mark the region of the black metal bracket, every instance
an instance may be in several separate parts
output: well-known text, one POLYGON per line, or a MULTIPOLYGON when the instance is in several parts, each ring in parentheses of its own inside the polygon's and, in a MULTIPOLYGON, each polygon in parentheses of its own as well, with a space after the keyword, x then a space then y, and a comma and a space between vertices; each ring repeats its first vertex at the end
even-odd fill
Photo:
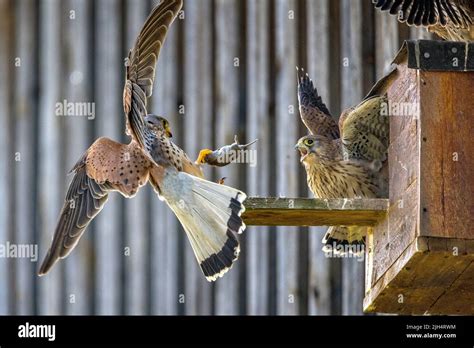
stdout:
POLYGON ((407 40, 408 56, 408 67, 414 69, 419 69, 429 71, 474 71, 474 43, 430 40, 407 40))

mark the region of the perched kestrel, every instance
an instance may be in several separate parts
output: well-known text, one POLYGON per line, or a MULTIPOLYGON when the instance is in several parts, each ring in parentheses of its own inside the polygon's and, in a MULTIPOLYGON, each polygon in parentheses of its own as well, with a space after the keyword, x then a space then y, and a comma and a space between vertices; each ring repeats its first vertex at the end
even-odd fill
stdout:
POLYGON ((474 41, 474 0, 372 0, 376 7, 393 15, 397 15, 400 22, 405 22, 409 25, 422 26, 435 33, 442 38, 451 41, 474 41))
POLYGON ((110 192, 116 191, 128 198, 133 197, 140 188, 148 182, 173 211, 181 223, 190 241, 193 251, 207 280, 212 281, 223 275, 237 258, 239 253, 239 243, 236 235, 244 230, 245 226, 240 216, 244 209, 242 203, 246 197, 244 193, 233 188, 204 180, 201 169, 191 161, 184 151, 171 141, 171 134, 168 122, 164 118, 147 113, 147 102, 152 93, 156 63, 168 29, 176 17, 182 6, 182 0, 169 0, 163 2, 154 9, 146 21, 126 61, 126 80, 123 97, 126 120, 126 133, 132 137, 130 144, 121 144, 106 138, 100 138, 90 147, 73 168, 74 176, 69 186, 66 197, 54 235, 52 244, 39 271, 39 276, 47 273, 58 259, 66 257, 76 245, 89 223, 102 209, 110 192))
MULTIPOLYGON (((365 197, 370 198, 386 196, 387 185, 384 177, 380 172, 383 162, 386 158, 389 136, 389 128, 388 117, 382 113, 383 106, 388 104, 385 96, 373 96, 364 100, 357 106, 347 109, 341 114, 338 127, 308 76, 304 74, 298 78, 299 83, 298 90, 301 118, 312 134, 301 138, 295 146, 299 151, 301 156, 300 160, 306 169, 308 186, 315 196, 319 198, 346 198, 365 197)), ((335 249, 340 245, 350 244, 355 245, 364 243, 366 227, 359 227, 331 226, 323 239, 324 246, 323 250, 335 249)))

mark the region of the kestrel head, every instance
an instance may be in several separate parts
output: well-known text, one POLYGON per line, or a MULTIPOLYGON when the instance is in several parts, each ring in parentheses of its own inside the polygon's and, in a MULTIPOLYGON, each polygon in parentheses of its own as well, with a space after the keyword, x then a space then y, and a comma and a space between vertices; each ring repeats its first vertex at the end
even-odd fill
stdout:
POLYGON ((304 162, 308 163, 317 159, 328 159, 332 151, 332 145, 331 140, 323 136, 315 135, 308 135, 299 139, 295 147, 300 153, 301 157, 299 162, 304 162))
POLYGON ((172 137, 172 134, 169 123, 164 117, 151 114, 149 114, 145 116, 145 121, 147 125, 147 127, 151 129, 153 131, 159 136, 159 135, 163 134, 170 138, 172 137))

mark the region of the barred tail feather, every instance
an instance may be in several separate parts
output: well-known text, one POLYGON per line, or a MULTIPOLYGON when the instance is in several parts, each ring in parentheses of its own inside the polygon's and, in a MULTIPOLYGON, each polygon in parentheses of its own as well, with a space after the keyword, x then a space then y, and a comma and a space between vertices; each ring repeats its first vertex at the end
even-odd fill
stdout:
POLYGON ((353 226, 349 227, 345 226, 330 226, 322 240, 323 246, 322 250, 326 253, 341 254, 351 253, 358 255, 363 253, 365 249, 365 240, 366 228, 353 226))
POLYGON ((233 188, 208 181, 183 173, 178 173, 182 180, 186 180, 186 186, 190 188, 185 199, 175 202, 165 198, 168 204, 183 226, 201 269, 208 281, 214 281, 223 276, 232 266, 233 262, 237 260, 240 250, 237 234, 241 234, 246 227, 240 216, 245 209, 242 203, 246 198, 245 193, 233 188))

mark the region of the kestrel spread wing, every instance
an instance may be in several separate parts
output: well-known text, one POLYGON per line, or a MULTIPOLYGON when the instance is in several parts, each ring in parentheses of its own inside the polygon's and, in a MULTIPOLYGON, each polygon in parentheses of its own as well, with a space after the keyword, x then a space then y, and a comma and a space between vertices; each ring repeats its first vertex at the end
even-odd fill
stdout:
POLYGON ((245 209, 242 203, 246 197, 244 193, 236 189, 204 180, 200 167, 192 162, 185 152, 169 139, 171 133, 165 118, 147 113, 147 98, 151 95, 157 58, 169 26, 173 21, 182 5, 182 0, 170 0, 163 2, 155 9, 147 20, 126 62, 127 76, 124 91, 124 108, 127 124, 126 132, 133 137, 129 145, 120 144, 105 138, 98 139, 89 149, 74 168, 75 175, 68 190, 67 199, 61 212, 60 220, 55 232, 52 245, 39 272, 40 275, 45 274, 58 259, 68 255, 90 222, 98 213, 105 203, 109 192, 117 191, 126 197, 132 197, 140 187, 149 181, 155 190, 174 212, 187 234, 199 265, 207 280, 213 281, 229 270, 238 256, 240 250, 237 235, 246 228, 240 216, 245 209))
POLYGON ((303 122, 311 134, 317 134, 325 136, 332 139, 336 139, 339 138, 339 129, 336 120, 331 115, 328 109, 322 100, 308 75, 303 72, 301 76, 298 76, 298 96, 300 116, 303 122))
POLYGON ((473 24, 474 18, 474 2, 471 0, 372 0, 376 8, 380 8, 383 11, 389 11, 390 14, 397 15, 400 22, 404 22, 411 26, 423 26, 447 40, 458 41, 467 41, 474 40, 474 29, 473 24))
POLYGON ((384 96, 375 96, 363 101, 355 107, 348 110, 342 114, 339 121, 343 153, 346 159, 373 161, 378 161, 382 162, 386 159, 389 137, 389 119, 387 114, 388 106, 388 99, 384 96))
POLYGON ((126 145, 118 143, 107 138, 99 138, 86 152, 72 170, 74 176, 68 188, 65 200, 53 238, 52 244, 39 271, 39 276, 47 273, 58 259, 66 257, 76 245, 85 230, 94 217, 101 211, 108 198, 109 192, 117 191, 126 197, 133 197, 140 187, 147 183, 151 164, 141 150, 133 143, 126 145))
POLYGON ((139 143, 143 148, 144 144, 144 123, 143 118, 147 113, 147 103, 148 99, 152 94, 155 72, 156 63, 161 49, 163 45, 169 28, 178 14, 183 4, 183 0, 169 0, 163 2, 154 9, 147 19, 137 38, 134 47, 130 51, 125 63, 126 67, 126 80, 123 93, 123 104, 126 117, 126 134, 131 135, 133 139, 139 143))

